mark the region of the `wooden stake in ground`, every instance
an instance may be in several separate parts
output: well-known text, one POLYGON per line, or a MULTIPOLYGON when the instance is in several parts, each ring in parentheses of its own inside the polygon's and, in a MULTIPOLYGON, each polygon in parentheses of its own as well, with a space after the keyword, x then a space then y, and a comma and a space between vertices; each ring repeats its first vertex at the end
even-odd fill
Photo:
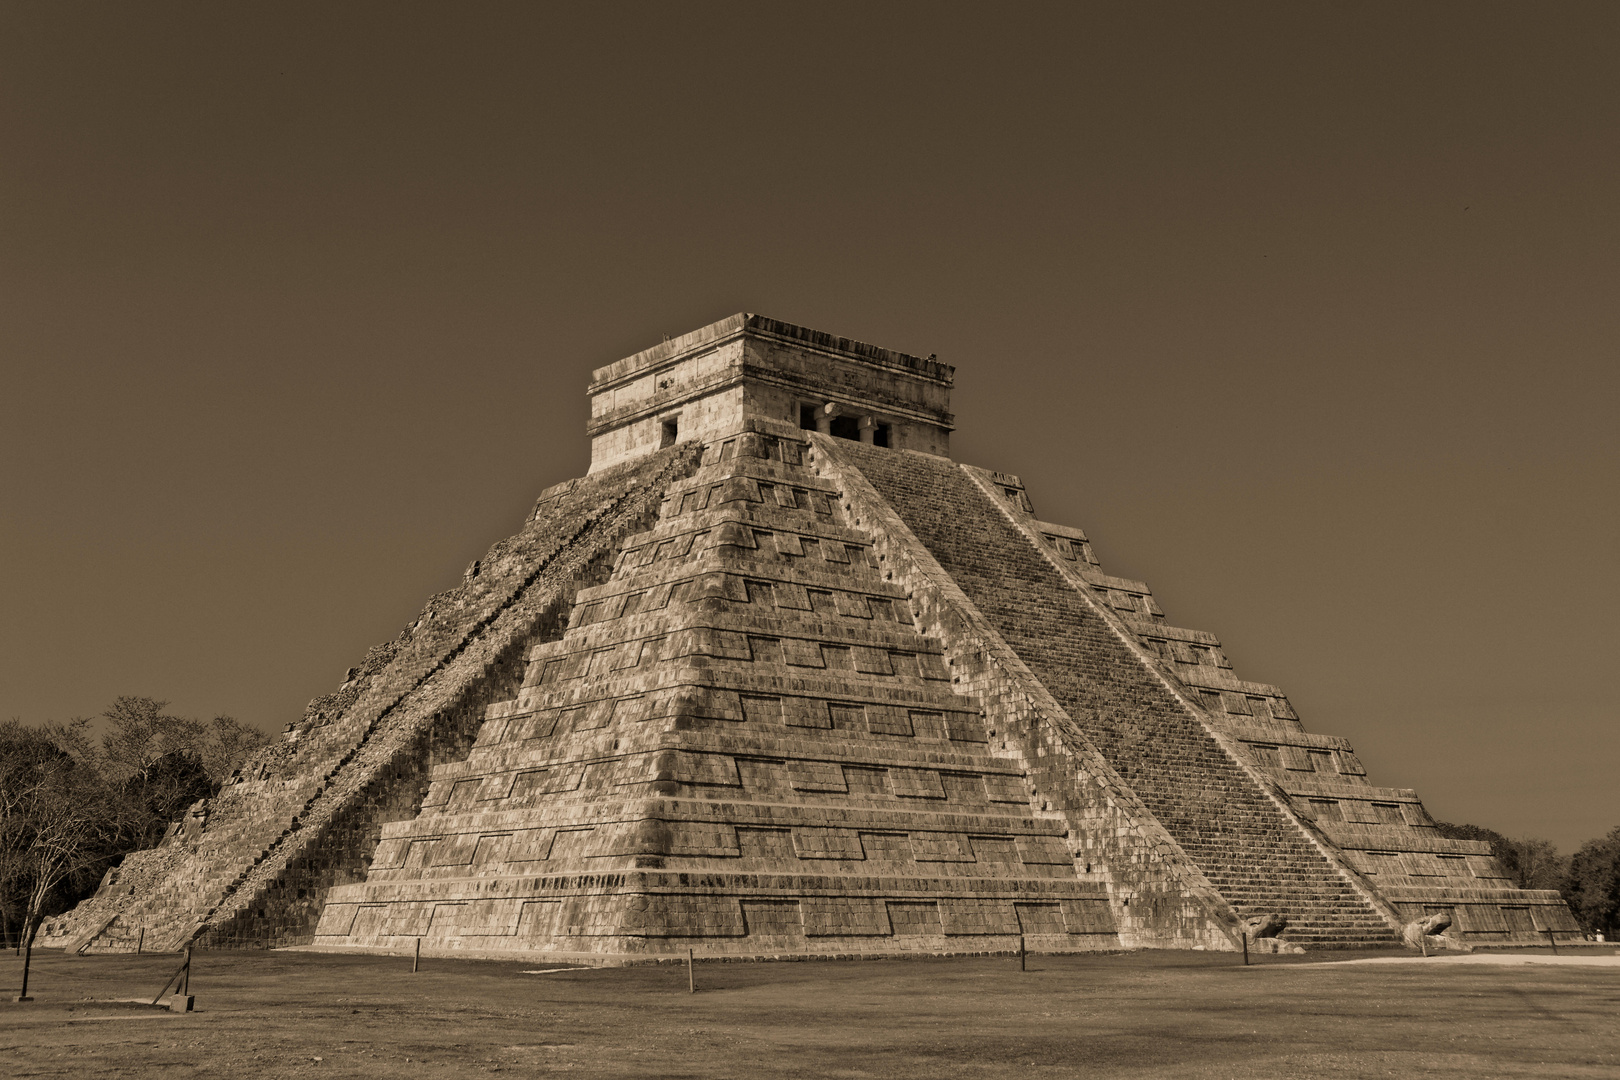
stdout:
POLYGON ((188 945, 185 949, 184 958, 180 967, 172 974, 152 1000, 151 1004, 156 1005, 171 988, 175 986, 177 994, 183 997, 189 996, 189 975, 192 957, 192 947, 188 945))
POLYGON ((1025 936, 1021 934, 1019 938, 1019 948, 1020 970, 1027 971, 1026 954, 1026 947, 1025 936))
POLYGON ((413 958, 412 973, 417 973, 419 967, 420 953, 420 938, 418 937, 415 942, 413 958))
POLYGON ((145 927, 139 928, 137 944, 137 955, 141 955, 143 951, 145 927))
POLYGON ((689 988, 689 993, 695 993, 694 954, 694 950, 689 947, 688 952, 688 964, 687 964, 689 988))
POLYGON ((1246 930, 1242 936, 1242 944, 1243 960, 1245 967, 1250 964, 1248 944, 1248 935, 1246 930))

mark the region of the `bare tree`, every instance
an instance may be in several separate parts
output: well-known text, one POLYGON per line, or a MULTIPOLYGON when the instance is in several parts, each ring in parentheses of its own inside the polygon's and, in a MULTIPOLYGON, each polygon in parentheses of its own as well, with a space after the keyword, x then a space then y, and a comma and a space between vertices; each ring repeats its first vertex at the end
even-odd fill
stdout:
POLYGON ((1472 825, 1437 822, 1440 835, 1456 839, 1477 840, 1487 842, 1507 877, 1519 888, 1556 890, 1562 887, 1568 872, 1568 858, 1559 854, 1552 841, 1534 837, 1511 838, 1490 829, 1472 825))
POLYGON ((117 795, 110 790, 83 734, 83 723, 42 729, 34 739, 20 738, 17 730, 9 730, 7 762, 0 770, 5 790, 0 799, 6 813, 8 864, 14 884, 24 884, 19 934, 24 958, 21 995, 26 997, 33 939, 59 889, 74 878, 106 862, 115 849, 118 829, 117 795))
POLYGON ((1534 837, 1510 838, 1513 864, 1508 870, 1519 888, 1560 890, 1568 876, 1569 858, 1560 854, 1550 840, 1534 837))
POLYGON ((21 925, 26 905, 22 885, 26 880, 26 853, 29 843, 28 798, 35 781, 32 769, 34 757, 47 752, 60 752, 39 738, 37 731, 12 720, 0 726, 0 928, 4 931, 5 943, 21 946, 21 925))
POLYGON ((175 753, 194 752, 204 738, 204 727, 198 720, 166 714, 167 702, 143 697, 119 696, 102 715, 109 726, 102 739, 102 752, 109 767, 137 777, 147 772, 158 762, 175 753))
POLYGON ((212 796, 249 753, 265 742, 265 735, 225 715, 206 722, 167 713, 167 702, 144 697, 120 696, 102 716, 109 724, 101 746, 102 768, 120 789, 128 849, 140 849, 154 845, 162 837, 165 826, 198 800, 212 796))
POLYGON ((228 716, 220 715, 205 723, 203 741, 197 749, 204 768, 216 792, 231 775, 243 764, 247 757, 267 741, 265 734, 228 716))
POLYGON ((47 901, 68 878, 107 860, 118 832, 117 800, 95 772, 66 756, 41 765, 34 785, 25 792, 29 825, 24 867, 31 879, 23 925, 25 942, 45 916, 47 901))
MULTIPOLYGON (((21 950, 30 912, 39 907, 41 895, 48 895, 58 882, 46 886, 43 892, 37 887, 38 843, 55 843, 60 829, 54 826, 42 828, 41 814, 48 811, 52 799, 61 792, 63 775, 76 768, 81 779, 86 768, 93 768, 95 751, 85 732, 89 721, 77 720, 65 725, 31 727, 14 720, 0 724, 0 893, 7 939, 21 950)), ((103 801, 95 800, 98 809, 106 810, 103 801)))
POLYGON ((152 846, 160 840, 168 824, 199 799, 210 797, 248 754, 265 741, 264 735, 224 715, 207 722, 168 714, 166 701, 126 696, 118 698, 103 715, 107 728, 99 742, 91 737, 92 720, 32 726, 13 720, 0 725, 0 922, 9 940, 22 950, 41 920, 77 900, 98 879, 103 868, 126 852, 152 846))

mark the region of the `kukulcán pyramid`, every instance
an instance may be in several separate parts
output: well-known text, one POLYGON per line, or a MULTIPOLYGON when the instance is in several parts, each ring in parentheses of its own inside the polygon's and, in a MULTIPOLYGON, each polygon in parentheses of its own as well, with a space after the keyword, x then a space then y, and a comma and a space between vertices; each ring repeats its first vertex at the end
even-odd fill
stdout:
POLYGON ((1245 919, 1283 915, 1282 940, 1313 948, 1397 943, 1404 924, 1444 910, 1454 939, 1510 942, 1578 932, 1557 894, 1513 889, 1483 844, 1441 839, 1413 791, 1373 786, 1346 740, 1307 732, 1279 688, 1237 678, 1212 634, 1170 625, 1145 584, 1103 573, 1082 530, 1039 521, 1018 478, 949 460, 951 367, 745 313, 599 369, 591 386, 591 472, 543 493, 520 533, 498 544, 392 642, 377 648, 214 799, 196 805, 157 848, 128 856, 92 899, 48 927, 47 943, 83 950, 278 945, 626 960, 685 954, 767 956, 969 952, 1119 947, 1239 948, 1245 919))

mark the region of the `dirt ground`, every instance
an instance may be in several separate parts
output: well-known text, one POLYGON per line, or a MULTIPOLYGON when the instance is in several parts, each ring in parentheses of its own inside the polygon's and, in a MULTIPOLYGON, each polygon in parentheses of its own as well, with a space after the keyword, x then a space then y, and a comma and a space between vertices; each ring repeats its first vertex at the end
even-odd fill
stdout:
POLYGON ((547 964, 427 959, 413 976, 408 959, 300 952, 198 952, 194 965, 195 1014, 172 1014, 117 1000, 153 995, 178 962, 172 955, 69 958, 45 951, 35 956, 31 1004, 13 1004, 21 962, 7 954, 0 962, 0 1075, 12 1077, 466 1077, 500 1073, 649 1078, 1098 1076, 1103 1077, 1620 1077, 1620 966, 1328 963, 1335 955, 1259 958, 1249 969, 1230 954, 1176 953, 1032 957, 1024 974, 1015 958, 696 964, 697 994, 689 994, 684 966, 547 970, 547 964))

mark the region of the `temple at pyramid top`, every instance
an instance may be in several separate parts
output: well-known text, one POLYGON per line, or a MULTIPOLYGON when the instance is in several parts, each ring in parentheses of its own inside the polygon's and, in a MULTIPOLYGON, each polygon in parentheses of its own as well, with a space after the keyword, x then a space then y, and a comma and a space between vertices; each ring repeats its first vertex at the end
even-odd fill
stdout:
POLYGON ((949 365, 748 313, 740 313, 596 370, 590 386, 591 473, 642 456, 686 439, 707 440, 742 429, 746 419, 766 419, 861 442, 948 456, 953 419, 948 406, 954 371, 949 365))

